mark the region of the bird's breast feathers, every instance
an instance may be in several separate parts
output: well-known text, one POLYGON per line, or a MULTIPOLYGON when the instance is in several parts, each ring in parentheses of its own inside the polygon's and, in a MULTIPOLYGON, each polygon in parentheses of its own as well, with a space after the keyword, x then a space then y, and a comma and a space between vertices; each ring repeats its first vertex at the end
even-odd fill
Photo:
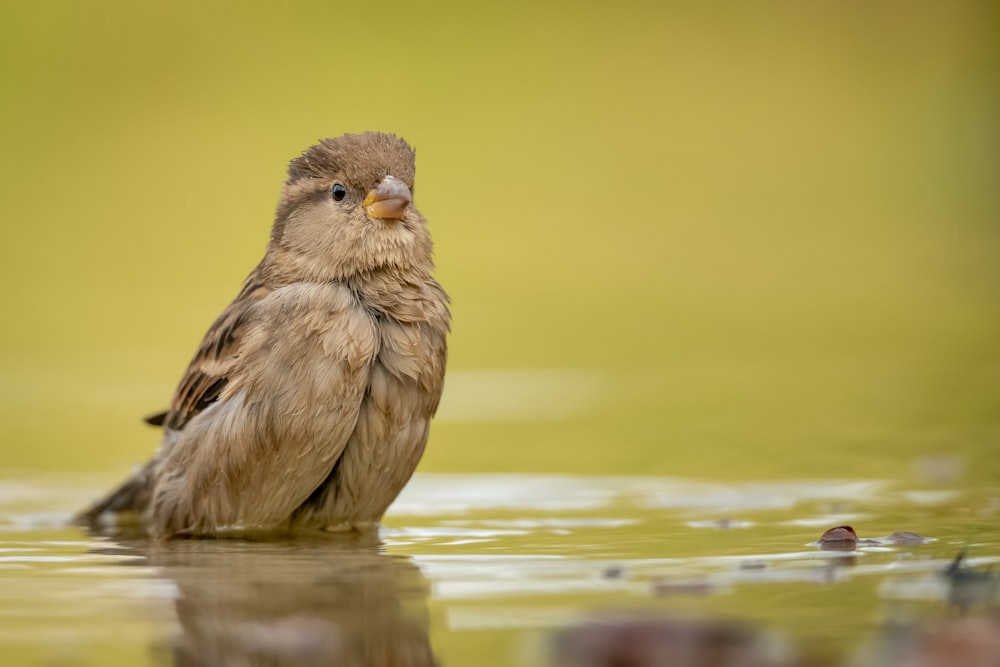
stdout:
POLYGON ((308 392, 306 404, 321 404, 343 396, 343 387, 334 386, 356 378, 367 386, 374 364, 379 364, 396 380, 405 383, 415 383, 431 394, 440 394, 444 370, 444 328, 432 322, 402 321, 375 309, 354 291, 342 284, 296 284, 275 290, 251 308, 245 341, 238 353, 245 365, 243 382, 237 381, 231 390, 244 386, 253 393, 253 389, 272 392, 277 388, 296 393, 308 392))

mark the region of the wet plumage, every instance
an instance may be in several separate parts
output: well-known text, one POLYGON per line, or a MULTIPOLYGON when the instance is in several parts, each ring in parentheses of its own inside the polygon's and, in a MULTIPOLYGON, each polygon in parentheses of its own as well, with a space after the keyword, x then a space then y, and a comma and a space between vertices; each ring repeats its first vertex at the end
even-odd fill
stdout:
POLYGON ((240 293, 209 329, 176 391, 169 410, 148 420, 165 428, 161 448, 139 472, 80 516, 91 522, 107 512, 139 511, 151 535, 210 534, 226 528, 362 528, 375 525, 413 473, 422 453, 443 386, 449 318, 447 295, 432 276, 432 244, 424 219, 412 204, 414 153, 405 141, 392 135, 367 133, 324 140, 291 162, 265 256, 247 278, 240 293))

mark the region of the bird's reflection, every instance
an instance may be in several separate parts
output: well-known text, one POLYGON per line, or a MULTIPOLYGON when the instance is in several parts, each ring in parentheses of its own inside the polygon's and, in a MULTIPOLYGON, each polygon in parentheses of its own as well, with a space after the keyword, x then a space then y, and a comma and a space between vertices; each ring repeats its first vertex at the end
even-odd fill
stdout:
POLYGON ((209 540, 184 540, 159 543, 118 539, 119 543, 154 567, 163 578, 176 584, 177 592, 174 604, 181 633, 168 641, 168 654, 177 667, 239 666, 384 665, 414 666, 436 665, 428 637, 427 584, 416 565, 408 558, 383 554, 376 538, 350 534, 295 541, 209 540))

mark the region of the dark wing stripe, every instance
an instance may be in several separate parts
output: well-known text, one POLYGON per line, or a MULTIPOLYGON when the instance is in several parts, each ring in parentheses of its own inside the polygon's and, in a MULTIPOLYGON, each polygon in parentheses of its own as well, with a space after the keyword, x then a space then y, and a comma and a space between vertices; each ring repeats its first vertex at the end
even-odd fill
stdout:
POLYGON ((239 295, 222 314, 207 332, 177 389, 170 410, 165 416, 155 416, 158 422, 171 429, 180 430, 195 416, 220 398, 230 379, 230 373, 240 346, 246 313, 253 304, 272 291, 262 283, 256 269, 246 281, 239 295))
MULTIPOLYGON (((208 351, 217 359, 224 359, 228 348, 231 348, 236 339, 236 331, 242 323, 242 312, 235 317, 230 317, 228 322, 221 321, 217 323, 216 339, 214 342, 214 348, 208 351)), ((212 343, 211 339, 206 337, 205 343, 212 343)))
POLYGON ((229 379, 225 377, 221 377, 217 379, 202 392, 194 408, 196 412, 200 412, 213 403, 218 400, 224 388, 228 383, 229 379))
POLYGON ((143 421, 149 425, 158 426, 163 426, 169 413, 167 410, 162 412, 158 413, 145 417, 143 421))

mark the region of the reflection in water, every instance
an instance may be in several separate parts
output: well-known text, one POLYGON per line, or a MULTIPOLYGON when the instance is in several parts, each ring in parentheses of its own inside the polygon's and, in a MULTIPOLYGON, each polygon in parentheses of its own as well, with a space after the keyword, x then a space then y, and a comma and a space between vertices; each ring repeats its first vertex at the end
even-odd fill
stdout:
MULTIPOLYGON (((66 477, 0 482, 0 665, 201 665, 436 664, 427 637, 429 608, 435 621, 434 650, 452 665, 550 667, 555 656, 566 663, 603 636, 612 649, 617 637, 632 638, 633 625, 590 638, 586 624, 611 612, 640 611, 669 624, 694 618, 708 623, 729 618, 736 626, 787 635, 790 649, 804 655, 821 654, 821 665, 844 665, 843 656, 880 631, 883 617, 932 622, 958 605, 972 615, 990 612, 1000 578, 989 570, 1000 562, 996 531, 983 530, 970 541, 965 526, 970 509, 996 523, 993 497, 960 492, 957 503, 940 494, 936 506, 914 500, 909 487, 888 482, 821 480, 725 483, 650 477, 423 474, 407 487, 376 540, 334 535, 319 538, 187 540, 156 544, 119 533, 103 538, 60 526, 106 480, 66 477), (857 545, 851 552, 817 549, 822 532, 848 523, 856 529, 857 545), (558 654, 546 653, 545 646, 583 623, 585 629, 558 654)), ((652 656, 685 645, 662 642, 678 635, 656 625, 636 636, 648 638, 652 656)), ((902 664, 877 657, 867 665, 902 664)))
MULTIPOLYGON (((341 535, 309 541, 256 542, 239 540, 191 540, 160 543, 126 542, 127 552, 142 556, 166 579, 177 585, 175 608, 181 635, 168 642, 174 665, 185 667, 227 665, 392 665, 419 666, 436 664, 428 638, 427 585, 420 571, 409 558, 384 555, 375 539, 341 535)), ((121 564, 134 565, 136 561, 130 558, 121 564)))

